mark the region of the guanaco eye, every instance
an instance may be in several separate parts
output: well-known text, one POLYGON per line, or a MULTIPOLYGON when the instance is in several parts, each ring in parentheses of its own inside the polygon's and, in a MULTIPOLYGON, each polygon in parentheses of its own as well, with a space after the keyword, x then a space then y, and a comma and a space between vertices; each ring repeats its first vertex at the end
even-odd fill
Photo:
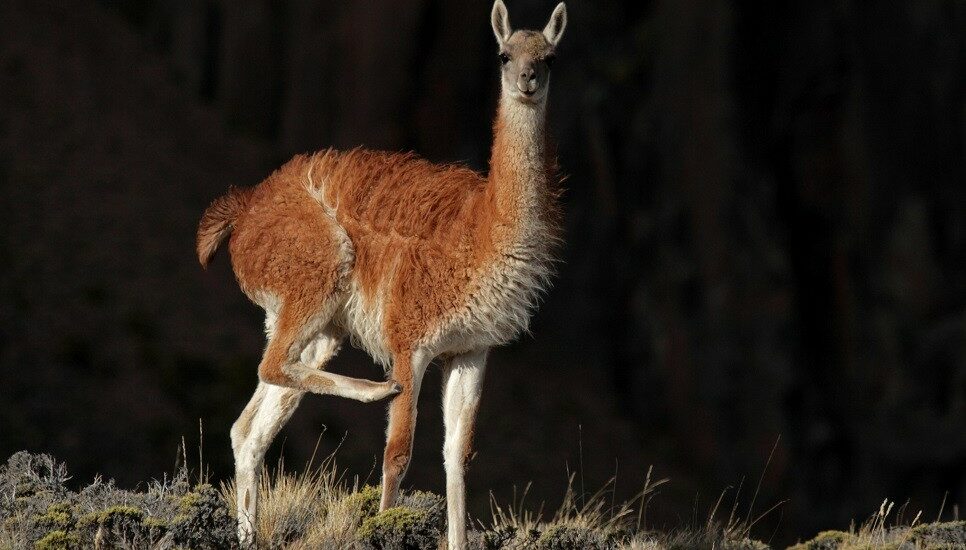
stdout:
POLYGON ((507 53, 503 52, 499 53, 499 58, 502 64, 506 64, 510 61, 510 57, 507 53))
POLYGON ((545 57, 544 56, 544 61, 548 67, 548 68, 552 66, 556 58, 556 55, 552 54, 550 54, 545 57))

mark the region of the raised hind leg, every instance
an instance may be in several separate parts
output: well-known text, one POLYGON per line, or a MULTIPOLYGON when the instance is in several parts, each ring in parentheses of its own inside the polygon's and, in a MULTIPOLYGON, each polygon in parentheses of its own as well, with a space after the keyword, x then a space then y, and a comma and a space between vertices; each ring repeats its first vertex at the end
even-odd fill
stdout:
POLYGON ((400 386, 392 381, 377 382, 325 372, 303 363, 303 355, 317 331, 328 324, 331 314, 327 312, 304 313, 304 304, 283 304, 274 331, 259 367, 259 377, 261 381, 275 385, 325 395, 333 395, 365 402, 379 400, 400 392, 400 386))
MULTIPOLYGON (((278 433, 291 417, 310 384, 299 387, 284 387, 261 380, 252 398, 232 428, 231 435, 236 468, 236 499, 239 541, 246 547, 254 545, 257 515, 258 481, 266 451, 278 433)), ((334 380, 326 388, 334 390, 327 393, 368 401, 392 394, 393 384, 372 382, 321 372, 325 365, 338 351, 344 335, 328 325, 312 337, 296 354, 299 367, 316 375, 322 380, 334 380)), ((270 343, 262 362, 264 366, 271 350, 285 335, 285 324, 270 313, 266 323, 270 337, 270 343)))

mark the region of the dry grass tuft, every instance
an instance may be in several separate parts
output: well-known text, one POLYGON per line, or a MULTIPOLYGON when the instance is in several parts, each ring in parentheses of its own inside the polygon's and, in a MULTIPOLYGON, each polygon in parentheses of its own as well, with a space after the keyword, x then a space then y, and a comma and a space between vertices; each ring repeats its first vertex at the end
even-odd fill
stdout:
MULTIPOLYGON (((259 487, 256 539, 263 548, 357 548, 356 533, 364 518, 373 513, 371 497, 379 489, 369 486, 359 489, 357 480, 351 487, 338 470, 333 456, 329 456, 317 468, 309 467, 301 474, 291 474, 285 471, 284 464, 281 460, 273 474, 264 468, 259 487)), ((235 514, 235 484, 222 484, 222 494, 232 513, 235 514)))
POLYGON ((615 548, 632 539, 633 533, 640 531, 648 503, 656 493, 656 489, 668 481, 667 479, 653 480, 649 469, 642 491, 633 500, 615 506, 608 498, 612 491, 615 479, 611 479, 599 490, 587 498, 579 495, 574 486, 574 475, 570 476, 567 489, 562 504, 549 520, 543 521, 542 506, 536 513, 524 508, 530 485, 509 506, 502 506, 491 496, 491 522, 489 526, 480 525, 482 532, 473 540, 479 547, 487 550, 501 548, 513 549, 520 548, 557 549, 572 548, 605 549, 615 548))

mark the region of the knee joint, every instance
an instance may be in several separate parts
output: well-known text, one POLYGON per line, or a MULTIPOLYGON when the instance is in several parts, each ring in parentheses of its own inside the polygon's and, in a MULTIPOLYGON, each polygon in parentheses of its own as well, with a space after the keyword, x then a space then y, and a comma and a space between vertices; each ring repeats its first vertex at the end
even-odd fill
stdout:
POLYGON ((265 383, 280 386, 286 386, 289 378, 281 367, 267 367, 259 369, 259 380, 265 383))
POLYGON ((407 469, 410 462, 411 456, 409 453, 398 453, 386 455, 384 462, 384 468, 389 475, 402 476, 407 469))
POLYGON ((252 413, 246 409, 233 425, 230 431, 230 436, 232 448, 235 453, 239 452, 249 435, 251 430, 252 417, 252 413))
POLYGON ((409 464, 411 456, 408 453, 406 454, 402 454, 392 457, 390 460, 391 465, 399 471, 401 472, 407 468, 409 464))
POLYGON ((447 468, 456 467, 463 469, 467 468, 475 455, 475 454, 470 447, 453 449, 455 448, 446 447, 443 454, 444 464, 447 468))

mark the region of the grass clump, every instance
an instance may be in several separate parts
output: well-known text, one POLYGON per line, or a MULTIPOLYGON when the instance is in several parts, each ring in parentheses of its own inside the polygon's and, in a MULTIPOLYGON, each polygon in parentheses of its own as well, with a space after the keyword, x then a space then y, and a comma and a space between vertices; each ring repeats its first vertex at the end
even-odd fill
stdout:
MULTIPOLYGON (((258 515, 255 525, 255 538, 260 548, 357 548, 356 532, 363 519, 377 512, 380 492, 377 487, 366 486, 359 490, 357 484, 351 487, 338 472, 333 457, 328 457, 318 468, 308 467, 303 473, 296 475, 287 473, 281 460, 273 473, 263 468, 258 489, 258 515)), ((230 516, 235 517, 236 489, 233 483, 223 484, 221 491, 222 499, 228 504, 230 516)))
MULTIPOLYGON (((523 491, 523 496, 508 507, 500 507, 491 499, 492 523, 470 539, 470 547, 479 550, 565 550, 576 549, 601 550, 770 550, 767 544, 750 538, 751 529, 764 514, 752 519, 743 520, 738 518, 737 511, 739 490, 727 521, 717 520, 717 513, 726 494, 722 494, 710 512, 707 520, 702 524, 666 533, 652 532, 645 529, 646 512, 650 501, 667 479, 654 480, 649 469, 643 487, 637 497, 626 503, 615 505, 608 499, 613 487, 613 479, 593 495, 585 498, 574 490, 572 475, 561 507, 547 520, 542 519, 541 513, 534 514, 526 511, 523 506, 527 491, 523 491)), ((757 494, 757 490, 749 508, 750 516, 757 494)))
MULTIPOLYGON (((379 486, 351 484, 339 473, 332 457, 328 457, 318 468, 309 467, 299 475, 288 474, 280 461, 274 473, 263 468, 258 489, 258 515, 255 525, 255 537, 260 548, 314 549, 319 548, 359 549, 374 548, 398 549, 413 548, 428 548, 437 549, 445 520, 445 503, 439 495, 417 491, 402 495, 397 508, 378 513, 382 490, 379 486)), ((222 486, 221 497, 228 504, 230 516, 234 517, 236 487, 230 483, 222 486)))
POLYGON ((363 519, 378 514, 381 497, 381 487, 366 484, 362 489, 350 494, 345 497, 345 506, 359 513, 363 519))
POLYGON ((853 534, 841 531, 830 530, 821 532, 812 540, 794 546, 789 550, 836 550, 856 538, 853 534))
POLYGON ((954 522, 936 523, 920 525, 912 528, 909 537, 910 540, 932 550, 934 547, 936 550, 947 547, 954 548, 966 548, 966 521, 952 521, 954 522))
POLYGON ((523 491, 519 501, 514 497, 514 502, 505 507, 497 504, 491 495, 491 524, 471 538, 471 546, 483 550, 515 549, 562 550, 577 548, 592 550, 607 550, 630 547, 634 540, 633 534, 639 530, 643 519, 642 515, 635 515, 633 505, 639 502, 641 513, 657 488, 668 480, 652 481, 649 472, 643 489, 636 499, 616 507, 611 506, 607 497, 613 483, 613 479, 596 493, 585 499, 578 495, 571 476, 561 505, 551 518, 544 520, 540 512, 535 514, 525 509, 524 504, 529 487, 523 491))
POLYGON ((605 550, 616 547, 616 538, 613 534, 609 536, 596 530, 585 527, 563 524, 557 524, 549 527, 539 534, 533 546, 542 550, 567 550, 575 548, 584 548, 590 550, 605 550))

